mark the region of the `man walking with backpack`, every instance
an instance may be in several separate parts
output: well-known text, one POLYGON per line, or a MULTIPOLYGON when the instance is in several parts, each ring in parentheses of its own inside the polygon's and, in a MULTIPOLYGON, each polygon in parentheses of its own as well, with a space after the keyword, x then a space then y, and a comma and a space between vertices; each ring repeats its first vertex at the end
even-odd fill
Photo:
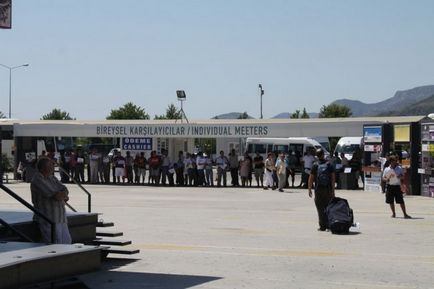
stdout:
POLYGON ((308 191, 309 197, 312 197, 312 189, 314 185, 315 196, 314 198, 316 207, 318 214, 319 226, 318 231, 325 231, 327 228, 327 218, 325 210, 330 201, 335 195, 334 188, 335 190, 335 173, 333 165, 324 158, 324 152, 322 149, 318 149, 316 153, 318 161, 313 164, 309 178, 308 183, 308 191))

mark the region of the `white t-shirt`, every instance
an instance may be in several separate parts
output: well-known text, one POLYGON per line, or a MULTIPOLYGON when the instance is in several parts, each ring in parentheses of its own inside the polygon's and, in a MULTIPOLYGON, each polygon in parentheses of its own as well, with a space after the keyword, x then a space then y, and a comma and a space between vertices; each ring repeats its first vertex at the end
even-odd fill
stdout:
POLYGON ((304 156, 303 157, 304 167, 305 169, 309 169, 310 170, 312 168, 313 164, 315 161, 315 157, 311 155, 306 155, 304 156))
POLYGON ((222 169, 226 169, 228 163, 228 159, 224 156, 219 156, 216 160, 216 162, 217 166, 221 168, 222 169))
POLYGON ((199 170, 200 170, 204 169, 207 162, 206 158, 198 156, 196 162, 198 171, 199 170))
POLYGON ((389 179, 388 184, 391 185, 399 185, 401 184, 401 180, 400 179, 403 175, 403 171, 401 167, 400 166, 396 166, 394 170, 390 165, 389 167, 385 168, 384 172, 383 173, 383 178, 387 178, 389 179))

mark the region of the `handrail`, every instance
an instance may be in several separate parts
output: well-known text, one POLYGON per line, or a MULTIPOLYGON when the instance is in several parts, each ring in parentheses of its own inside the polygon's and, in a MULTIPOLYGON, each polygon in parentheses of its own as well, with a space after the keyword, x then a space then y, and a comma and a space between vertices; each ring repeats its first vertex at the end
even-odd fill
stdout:
POLYGON ((68 202, 65 202, 65 204, 68 208, 74 212, 77 212, 77 210, 71 206, 68 202))
POLYGON ((15 193, 3 184, 0 184, 0 189, 1 189, 7 193, 19 202, 30 210, 39 217, 43 219, 51 225, 51 243, 55 243, 55 223, 46 216, 41 212, 22 198, 15 193))
POLYGON ((23 233, 16 229, 12 226, 2 219, 0 217, 0 224, 2 225, 17 235, 21 238, 27 241, 28 242, 33 242, 31 243, 35 242, 29 237, 23 233))
MULTIPOLYGON (((58 167, 60 171, 61 171, 70 177, 71 180, 81 189, 87 194, 88 200, 88 213, 91 213, 91 194, 74 178, 63 168, 56 162, 55 163, 58 167)), ((77 211, 70 206, 67 206, 71 209, 75 212, 77 211)))

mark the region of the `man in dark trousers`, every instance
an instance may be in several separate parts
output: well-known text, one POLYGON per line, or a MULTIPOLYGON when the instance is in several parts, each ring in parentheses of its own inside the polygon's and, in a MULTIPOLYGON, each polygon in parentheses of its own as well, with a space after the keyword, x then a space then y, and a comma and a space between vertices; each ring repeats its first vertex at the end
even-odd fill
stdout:
POLYGON ((325 213, 325 210, 330 201, 335 195, 334 188, 335 190, 335 171, 333 165, 324 158, 324 152, 322 149, 318 149, 316 153, 318 161, 313 164, 309 177, 308 184, 308 191, 309 197, 312 197, 312 189, 314 185, 315 197, 315 203, 318 214, 319 224, 318 231, 325 231, 327 228, 327 217, 325 213))

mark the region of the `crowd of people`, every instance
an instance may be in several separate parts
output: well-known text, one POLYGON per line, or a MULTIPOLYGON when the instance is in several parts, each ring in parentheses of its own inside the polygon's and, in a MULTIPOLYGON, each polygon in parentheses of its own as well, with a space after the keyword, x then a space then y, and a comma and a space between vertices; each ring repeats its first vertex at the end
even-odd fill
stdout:
MULTIPOLYGON (((84 183, 84 165, 88 165, 88 179, 90 183, 109 183, 111 171, 114 183, 126 183, 164 185, 195 186, 214 186, 213 166, 217 167, 216 186, 227 186, 227 173, 231 174, 232 186, 252 186, 252 179, 255 175, 256 186, 266 189, 278 189, 282 192, 284 188, 289 185, 288 180, 291 176, 291 183, 294 188, 294 176, 297 165, 296 155, 292 152, 286 153, 268 153, 266 160, 258 153, 252 158, 246 153, 243 158, 239 158, 235 150, 231 151, 227 158, 222 150, 218 157, 214 160, 201 152, 195 155, 180 151, 176 160, 170 160, 167 150, 162 150, 161 156, 153 150, 147 159, 144 152, 140 152, 133 157, 128 150, 125 157, 118 151, 111 157, 102 155, 94 148, 86 157, 80 152, 68 152, 63 154, 56 160, 53 154, 43 152, 36 163, 37 171, 33 177, 31 183, 32 201, 37 209, 43 212, 55 222, 55 243, 72 243, 67 224, 65 210, 65 204, 69 200, 68 190, 62 182, 69 182, 71 177, 84 183), (54 166, 55 162, 62 167, 60 182, 54 175, 54 166)), ((325 231, 329 227, 325 208, 335 196, 335 190, 339 185, 337 172, 346 167, 351 167, 357 171, 361 162, 361 154, 355 153, 349 162, 344 155, 326 158, 323 149, 316 150, 312 149, 307 150, 301 161, 303 166, 300 186, 306 185, 309 197, 314 197, 316 207, 318 215, 319 231, 325 231)), ((404 218, 409 219, 403 197, 403 185, 404 173, 396 156, 392 155, 387 158, 382 176, 385 187, 386 201, 392 212, 392 218, 396 218, 395 203, 400 205, 404 218)), ((37 218, 43 242, 51 242, 51 225, 42 219, 37 218)))
POLYGON ((182 186, 220 186, 249 187, 254 186, 281 190, 286 187, 294 186, 296 171, 303 171, 303 179, 298 187, 307 187, 307 173, 314 159, 313 153, 308 151, 302 159, 298 158, 294 151, 286 154, 277 153, 269 153, 265 159, 257 152, 253 157, 246 153, 240 158, 234 149, 226 156, 224 151, 220 151, 217 157, 213 158, 201 151, 196 154, 180 151, 175 159, 170 158, 167 150, 162 150, 160 155, 155 151, 150 152, 150 157, 146 157, 145 152, 139 152, 133 156, 129 150, 123 155, 120 150, 114 150, 113 155, 109 155, 98 152, 97 148, 93 148, 87 153, 80 149, 66 151, 56 156, 52 153, 44 151, 38 158, 45 157, 52 159, 58 164, 62 183, 67 183, 74 180, 81 183, 100 184, 136 184, 182 186), (230 175, 230 185, 228 181, 228 175, 230 175))
MULTIPOLYGON (((147 158, 144 151, 133 154, 129 150, 123 155, 120 150, 114 150, 113 155, 100 153, 96 147, 85 153, 82 149, 64 151, 56 156, 50 152, 44 152, 37 158, 46 157, 53 159, 58 165, 62 184, 74 181, 92 184, 129 184, 183 186, 219 186, 249 187, 253 186, 282 191, 286 188, 294 187, 307 188, 309 176, 314 162, 318 160, 315 154, 315 149, 312 147, 307 149, 303 156, 299 157, 299 152, 269 152, 264 158, 258 151, 252 156, 247 153, 240 157, 233 148, 227 156, 222 150, 215 159, 200 151, 196 154, 180 151, 175 159, 169 157, 167 150, 162 149, 160 154, 153 150, 147 158), (300 182, 295 185, 295 176, 297 172, 301 174, 300 182), (228 174, 231 178, 228 184, 228 174)), ((336 172, 336 188, 340 188, 339 173, 344 171, 345 167, 350 167, 356 176, 363 179, 361 154, 356 153, 350 161, 343 155, 327 156, 327 160, 332 164, 336 172)))

